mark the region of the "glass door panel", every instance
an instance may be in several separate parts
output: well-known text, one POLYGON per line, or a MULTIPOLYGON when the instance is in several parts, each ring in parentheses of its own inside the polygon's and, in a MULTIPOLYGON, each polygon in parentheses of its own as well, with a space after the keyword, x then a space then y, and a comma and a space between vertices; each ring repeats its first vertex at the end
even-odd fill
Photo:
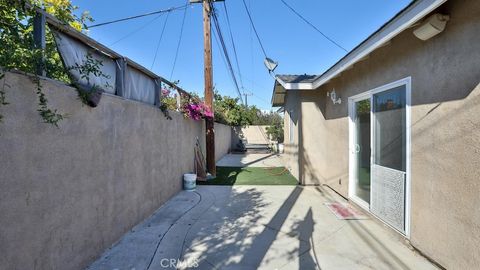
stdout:
POLYGON ((355 111, 354 124, 355 130, 354 141, 355 167, 354 173, 355 187, 355 196, 370 205, 370 175, 371 139, 370 135, 371 131, 371 104, 370 99, 366 99, 355 102, 355 111))
POLYGON ((406 97, 405 86, 401 86, 396 88, 373 95, 375 122, 375 142, 374 163, 386 167, 406 172, 406 97))
POLYGON ((371 169, 372 171, 372 198, 371 211, 379 217, 397 229, 403 232, 405 231, 405 198, 406 176, 406 145, 407 141, 406 110, 406 86, 402 85, 385 91, 373 94, 372 102, 373 106, 373 161, 371 169))

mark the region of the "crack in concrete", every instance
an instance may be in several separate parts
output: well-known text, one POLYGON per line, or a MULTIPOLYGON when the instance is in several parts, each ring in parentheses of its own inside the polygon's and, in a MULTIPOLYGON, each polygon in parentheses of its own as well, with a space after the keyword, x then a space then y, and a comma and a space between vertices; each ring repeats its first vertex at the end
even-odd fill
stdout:
POLYGON ((198 202, 190 208, 172 223, 167 230, 162 236, 159 241, 152 256, 146 269, 147 270, 149 270, 154 259, 157 254, 157 253, 162 241, 164 238, 175 224, 177 224, 177 222, 189 212, 193 209, 198 205, 199 205, 202 200, 202 198, 200 194, 198 192, 194 191, 200 198, 198 202))
MULTIPOLYGON (((200 220, 204 213, 205 213, 212 208, 212 206, 216 205, 216 197, 213 192, 208 191, 211 195, 213 198, 213 203, 201 213, 200 218, 196 219, 191 225, 187 231, 183 240, 181 253, 180 254, 179 259, 184 257, 184 250, 186 239, 190 232, 192 227, 200 220)), ((202 199, 202 195, 199 193, 198 193, 195 191, 200 197, 200 202, 202 199)))

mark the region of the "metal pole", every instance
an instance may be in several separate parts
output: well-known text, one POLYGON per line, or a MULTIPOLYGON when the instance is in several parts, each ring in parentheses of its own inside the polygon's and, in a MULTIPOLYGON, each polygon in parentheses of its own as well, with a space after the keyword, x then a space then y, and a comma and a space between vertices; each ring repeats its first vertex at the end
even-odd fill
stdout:
POLYGON ((41 58, 38 63, 36 69, 36 74, 42 76, 46 76, 45 65, 44 67, 45 58, 44 60, 45 54, 46 42, 45 38, 46 32, 46 19, 45 14, 41 13, 42 12, 37 12, 34 18, 33 25, 33 30, 34 48, 37 49, 41 50, 41 58))
POLYGON ((127 62, 125 58, 120 58, 116 59, 116 95, 119 96, 123 97, 125 93, 125 87, 126 89, 125 81, 127 65, 127 62))
MULTIPOLYGON (((213 78, 212 63, 211 40, 211 25, 210 16, 211 12, 210 1, 212 0, 203 0, 203 15, 204 37, 204 69, 205 91, 204 96, 206 105, 210 108, 212 112, 214 111, 213 96, 213 78)), ((215 142, 214 119, 206 119, 206 156, 207 170, 210 174, 214 176, 216 175, 215 152, 215 142)))

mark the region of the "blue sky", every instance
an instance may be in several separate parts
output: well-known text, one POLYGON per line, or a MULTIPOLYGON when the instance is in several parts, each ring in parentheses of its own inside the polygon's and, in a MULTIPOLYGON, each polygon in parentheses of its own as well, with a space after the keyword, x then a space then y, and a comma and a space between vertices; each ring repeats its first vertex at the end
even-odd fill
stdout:
MULTIPOLYGON (((276 74, 320 74, 346 54, 311 28, 284 6, 280 0, 245 0, 250 9, 254 22, 268 56, 279 62, 276 74)), ((284 0, 318 28, 348 50, 352 49, 408 4, 411 0, 284 0)), ((252 30, 241 0, 226 0, 239 61, 244 89, 254 95, 247 100, 261 109, 269 109, 273 82, 263 63, 264 56, 252 30)), ((91 29, 88 34, 95 39, 148 68, 151 67, 160 35, 166 16, 151 16, 91 29)), ((182 40, 172 80, 180 80, 180 86, 189 91, 203 95, 203 34, 202 11, 200 3, 188 6, 182 40)), ((73 0, 74 4, 79 6, 81 11, 88 10, 97 23, 186 4, 185 0, 138 0, 134 1, 116 0, 89 1, 85 0, 73 0)), ((170 13, 154 67, 152 70, 166 79, 170 79, 182 22, 183 10, 170 13)), ((221 94, 237 97, 236 91, 222 58, 214 38, 213 41, 214 84, 221 94)), ((223 9, 223 3, 215 3, 224 36, 230 51, 231 60, 235 62, 223 9)))

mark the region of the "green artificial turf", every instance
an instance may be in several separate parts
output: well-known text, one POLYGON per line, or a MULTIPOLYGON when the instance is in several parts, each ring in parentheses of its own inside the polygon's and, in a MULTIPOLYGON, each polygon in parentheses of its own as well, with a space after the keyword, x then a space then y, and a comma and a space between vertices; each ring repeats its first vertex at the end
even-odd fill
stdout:
POLYGON ((297 185, 298 183, 296 179, 292 176, 288 170, 283 167, 264 168, 262 167, 247 167, 243 168, 235 167, 217 167, 217 173, 216 178, 205 182, 196 182, 200 185, 297 185))

